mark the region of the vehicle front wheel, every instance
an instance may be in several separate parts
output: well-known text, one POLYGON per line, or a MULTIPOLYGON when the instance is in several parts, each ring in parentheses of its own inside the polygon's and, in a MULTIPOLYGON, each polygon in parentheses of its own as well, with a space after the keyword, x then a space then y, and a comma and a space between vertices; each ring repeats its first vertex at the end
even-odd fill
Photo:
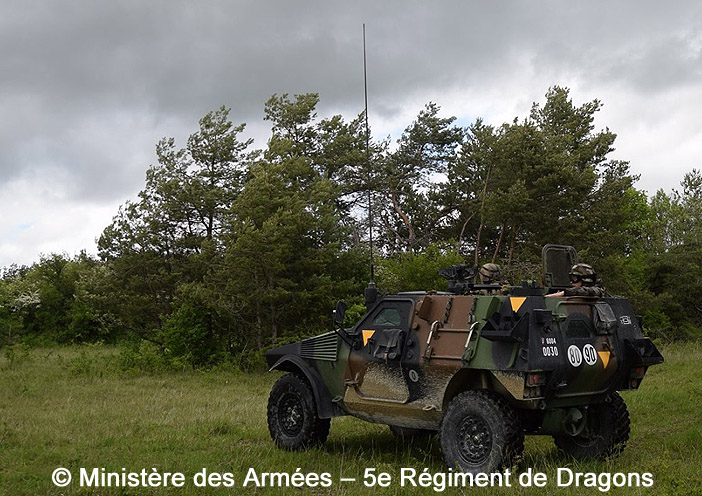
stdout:
POLYGON ((313 393, 311 387, 305 379, 295 374, 289 374, 280 378, 274 385, 270 393, 267 410, 268 426, 271 437, 277 446, 283 449, 294 451, 322 445, 326 441, 330 427, 331 419, 322 419, 318 417, 313 393))
POLYGON ((441 424, 440 433, 440 446, 447 467, 473 473, 491 473, 510 466, 520 458, 524 447, 524 435, 517 415, 504 401, 484 391, 468 391, 458 395, 450 402, 441 424))
POLYGON ((608 397, 607 402, 589 405, 587 413, 587 420, 582 432, 575 436, 564 435, 554 436, 555 444, 561 452, 581 460, 596 458, 606 458, 617 455, 624 450, 630 434, 630 421, 627 407, 623 399, 617 392, 608 397))

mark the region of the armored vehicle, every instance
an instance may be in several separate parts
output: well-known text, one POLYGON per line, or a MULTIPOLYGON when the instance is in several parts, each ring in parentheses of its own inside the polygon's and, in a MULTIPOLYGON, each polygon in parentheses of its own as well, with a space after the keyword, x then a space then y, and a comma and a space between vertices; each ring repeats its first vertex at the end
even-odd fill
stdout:
POLYGON ((638 389, 649 366, 663 362, 663 356, 644 334, 628 300, 621 297, 544 297, 569 286, 569 268, 577 262, 577 252, 570 246, 548 245, 543 248, 543 287, 527 282, 504 293, 499 286, 472 284, 476 268, 459 265, 441 271, 449 281, 449 292, 410 292, 377 297, 355 327, 341 329, 345 305, 340 301, 334 314, 337 330, 267 351, 269 369, 288 372, 273 385, 267 409, 269 432, 277 446, 291 451, 322 444, 328 436, 332 416, 350 415, 371 422, 387 424, 396 435, 404 437, 438 433, 441 451, 448 467, 472 473, 497 471, 520 460, 525 433, 551 435, 560 451, 577 458, 609 457, 623 450, 630 433, 628 408, 618 391, 638 389))

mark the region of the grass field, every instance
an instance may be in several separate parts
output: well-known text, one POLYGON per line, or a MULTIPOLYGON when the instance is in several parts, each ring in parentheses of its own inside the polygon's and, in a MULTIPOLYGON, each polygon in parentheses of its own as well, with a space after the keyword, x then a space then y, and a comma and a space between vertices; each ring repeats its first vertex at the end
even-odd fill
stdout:
MULTIPOLYGON (((384 425, 372 425, 350 418, 333 419, 330 438, 323 448, 293 454, 276 449, 268 436, 265 415, 267 396, 277 374, 249 375, 229 370, 146 373, 124 372, 120 366, 120 349, 100 345, 49 349, 6 349, 0 351, 0 495, 79 495, 146 494, 173 495, 210 494, 438 494, 434 487, 401 488, 400 470, 405 467, 434 474, 444 471, 436 439, 408 445, 396 440, 384 425), (103 468, 108 472, 183 473, 183 487, 79 487, 79 469, 103 468), (263 472, 331 474, 331 487, 242 487, 247 475, 252 468, 260 479, 263 472), (192 478, 203 471, 234 474, 234 487, 199 488, 192 478), (393 480, 388 487, 365 488, 363 481, 367 469, 389 473, 393 480), (62 466, 73 473, 73 482, 63 489, 52 484, 52 472, 62 466), (356 482, 339 482, 340 477, 356 478, 356 482)), ((549 481, 544 488, 522 488, 514 474, 509 488, 447 488, 447 494, 604 494, 607 474, 652 473, 653 487, 611 488, 612 494, 683 495, 702 494, 702 344, 669 346, 663 349, 666 363, 650 369, 640 391, 623 393, 632 417, 632 435, 626 451, 618 458, 605 462, 579 463, 559 456, 550 437, 527 437, 524 459, 519 471, 544 472, 549 481), (600 487, 557 487, 557 469, 599 474, 600 487)))

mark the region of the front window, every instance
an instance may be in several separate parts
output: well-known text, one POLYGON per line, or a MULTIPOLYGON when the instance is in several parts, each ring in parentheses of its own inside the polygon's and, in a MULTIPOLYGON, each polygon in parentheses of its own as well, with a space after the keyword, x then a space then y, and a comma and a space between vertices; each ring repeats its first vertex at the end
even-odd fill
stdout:
POLYGON ((396 308, 384 308, 374 319, 372 323, 373 326, 384 327, 396 327, 400 326, 401 322, 401 316, 399 310, 396 308))

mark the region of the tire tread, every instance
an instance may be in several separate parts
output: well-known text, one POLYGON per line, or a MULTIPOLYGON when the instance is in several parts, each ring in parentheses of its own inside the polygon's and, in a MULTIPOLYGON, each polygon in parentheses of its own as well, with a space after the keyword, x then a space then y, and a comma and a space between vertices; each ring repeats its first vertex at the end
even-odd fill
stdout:
POLYGON ((278 379, 271 390, 267 408, 267 420, 269 432, 276 445, 280 448, 291 451, 303 450, 315 446, 321 446, 327 439, 330 429, 331 419, 322 419, 318 417, 316 404, 311 386, 305 377, 294 373, 289 373, 278 379), (303 429, 297 440, 288 438, 281 432, 277 422, 278 409, 277 398, 286 389, 297 390, 302 396, 304 412, 310 417, 310 421, 303 424, 303 429))
POLYGON ((489 411, 493 406, 498 417, 502 419, 505 435, 505 441, 501 451, 498 463, 493 466, 487 466, 486 470, 462 467, 466 471, 479 471, 491 472, 499 470, 504 467, 508 467, 518 464, 521 460, 524 447, 524 435, 518 415, 501 397, 484 390, 470 390, 459 394, 450 402, 442 421, 442 426, 439 432, 439 439, 445 463, 450 468, 455 468, 456 461, 451 453, 446 448, 451 441, 450 437, 452 433, 446 431, 444 427, 444 421, 453 415, 453 411, 460 408, 466 403, 473 405, 480 404, 489 411))

